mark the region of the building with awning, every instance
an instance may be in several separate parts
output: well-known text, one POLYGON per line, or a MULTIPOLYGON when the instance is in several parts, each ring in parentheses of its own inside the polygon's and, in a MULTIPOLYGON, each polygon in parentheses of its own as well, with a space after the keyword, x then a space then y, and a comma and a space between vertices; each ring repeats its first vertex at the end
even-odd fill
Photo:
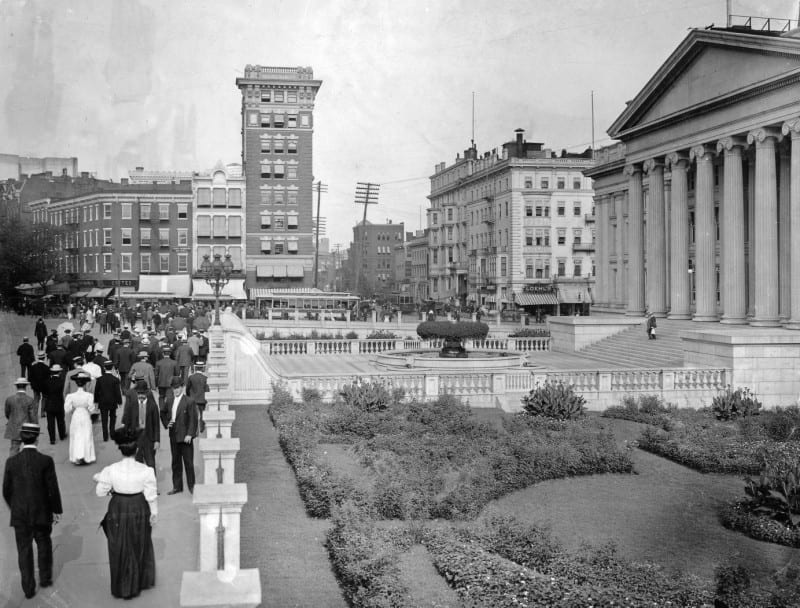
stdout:
POLYGON ((113 287, 107 288, 96 287, 91 289, 87 292, 86 297, 91 298, 104 299, 109 297, 114 289, 113 287))
MULTIPOLYGON (((243 300, 247 300, 247 295, 244 289, 244 278, 233 278, 224 286, 220 294, 220 299, 243 300)), ((192 279, 192 300, 214 300, 214 293, 212 287, 203 279, 192 279)))
POLYGON ((514 292, 514 300, 517 305, 522 306, 536 306, 557 305, 559 302, 558 296, 554 292, 550 291, 551 292, 514 292))
POLYGON ((156 299, 179 298, 191 298, 191 277, 188 275, 175 275, 165 274, 163 275, 140 275, 138 290, 129 295, 140 299, 147 298, 156 299))

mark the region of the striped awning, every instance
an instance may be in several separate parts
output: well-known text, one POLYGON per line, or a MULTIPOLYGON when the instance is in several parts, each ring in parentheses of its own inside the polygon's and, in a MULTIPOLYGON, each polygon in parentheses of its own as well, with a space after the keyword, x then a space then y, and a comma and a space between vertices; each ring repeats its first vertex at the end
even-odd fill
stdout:
POLYGON ((93 298, 107 298, 114 288, 101 288, 95 287, 88 291, 86 297, 93 298))
POLYGON ((559 301, 555 293, 539 293, 515 292, 514 295, 515 302, 519 305, 524 306, 549 305, 557 305, 559 301))

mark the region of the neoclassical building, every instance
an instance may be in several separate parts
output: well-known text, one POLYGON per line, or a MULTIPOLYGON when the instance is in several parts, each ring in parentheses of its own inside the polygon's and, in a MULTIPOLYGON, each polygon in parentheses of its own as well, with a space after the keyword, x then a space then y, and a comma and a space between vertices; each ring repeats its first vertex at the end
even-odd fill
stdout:
POLYGON ((648 310, 661 317, 800 329, 800 245, 800 216, 800 33, 711 28, 692 30, 608 129, 608 134, 621 143, 597 151, 594 165, 583 173, 594 180, 597 235, 596 308, 638 316, 648 310))

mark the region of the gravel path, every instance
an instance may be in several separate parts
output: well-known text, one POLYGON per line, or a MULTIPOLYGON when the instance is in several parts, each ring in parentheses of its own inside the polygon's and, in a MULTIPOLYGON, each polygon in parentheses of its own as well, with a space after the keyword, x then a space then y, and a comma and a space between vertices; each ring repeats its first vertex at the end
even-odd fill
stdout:
POLYGON ((308 517, 296 486, 295 477, 280 448, 276 431, 264 410, 255 406, 236 407, 236 417, 232 430, 233 437, 240 437, 241 449, 236 458, 236 481, 248 484, 248 501, 242 512, 241 564, 243 568, 260 568, 263 607, 287 608, 292 607, 338 608, 347 606, 333 573, 323 543, 329 522, 308 517))

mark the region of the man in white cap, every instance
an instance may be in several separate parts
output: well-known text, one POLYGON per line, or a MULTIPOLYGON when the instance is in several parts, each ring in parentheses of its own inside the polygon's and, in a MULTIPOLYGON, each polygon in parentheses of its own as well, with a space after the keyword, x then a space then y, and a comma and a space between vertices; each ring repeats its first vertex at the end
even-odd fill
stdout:
POLYGON ((20 377, 15 382, 16 392, 5 400, 5 416, 7 420, 5 434, 5 438, 11 441, 9 456, 14 456, 19 452, 21 443, 20 433, 23 423, 37 424, 37 409, 33 399, 27 394, 26 389, 28 382, 26 378, 20 377))

